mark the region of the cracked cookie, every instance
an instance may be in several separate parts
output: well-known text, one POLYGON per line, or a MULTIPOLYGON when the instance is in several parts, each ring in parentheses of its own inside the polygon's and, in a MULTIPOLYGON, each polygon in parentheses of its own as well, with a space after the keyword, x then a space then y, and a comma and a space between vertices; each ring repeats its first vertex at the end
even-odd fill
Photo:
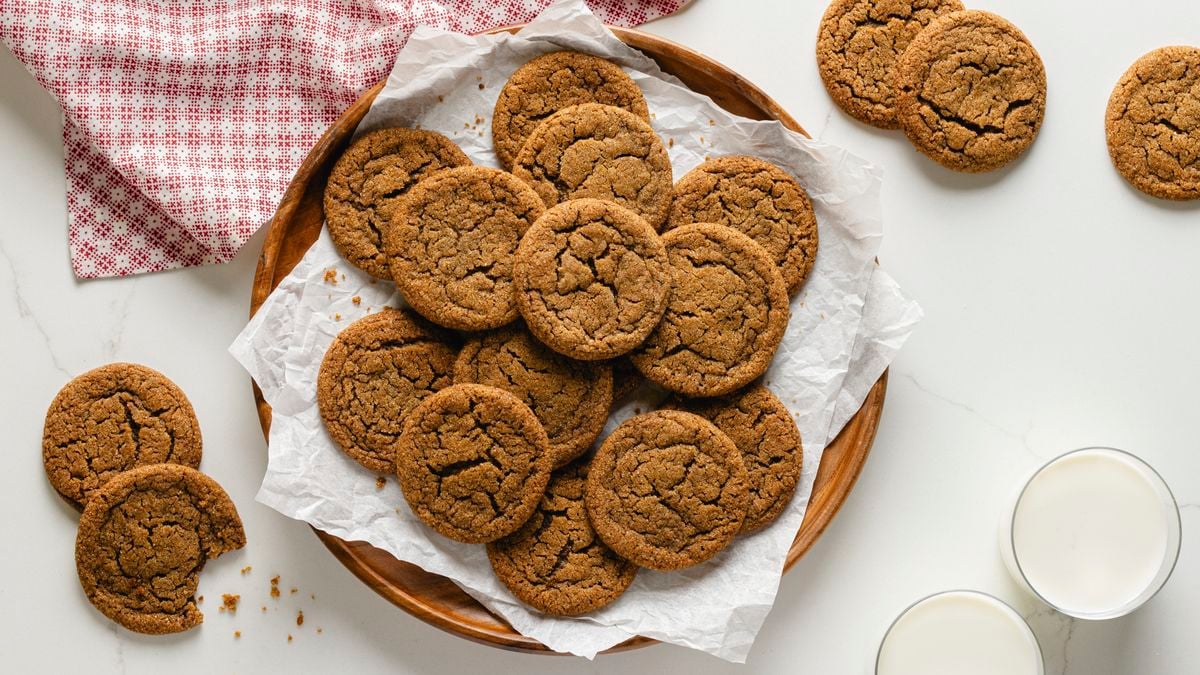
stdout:
POLYGON ((469 340, 460 352, 454 366, 454 383, 474 383, 501 388, 518 397, 531 409, 548 434, 556 467, 566 464, 589 449, 605 425, 612 399, 612 368, 606 363, 587 363, 564 357, 540 343, 522 327, 512 326, 469 340))
POLYGON ((661 318, 670 294, 670 279, 665 249, 657 233, 640 216, 614 203, 593 199, 578 199, 560 204, 550 209, 529 228, 518 247, 513 273, 518 307, 531 332, 549 347, 572 358, 589 361, 608 359, 629 352, 647 337, 661 318))
POLYGON ((681 411, 661 410, 631 418, 617 428, 604 442, 592 460, 587 481, 586 504, 590 521, 602 540, 621 556, 641 566, 658 570, 674 570, 701 563, 724 549, 742 527, 750 501, 747 473, 738 449, 730 439, 704 418, 681 411))
POLYGON ((324 212, 330 236, 341 254, 350 262, 373 276, 383 279, 390 278, 382 234, 398 202, 417 182, 441 169, 470 165, 470 160, 451 140, 435 132, 403 128, 388 128, 370 132, 357 139, 339 158, 329 176, 324 195, 324 212))
POLYGON ((819 27, 816 50, 819 73, 827 90, 834 101, 843 111, 862 122, 883 129, 896 129, 894 74, 895 64, 916 35, 935 18, 946 13, 963 10, 963 5, 957 0, 834 0, 827 9, 819 27))
POLYGON ((818 230, 812 204, 806 192, 790 174, 769 162, 746 156, 726 156, 706 161, 687 173, 676 185, 667 229, 698 222, 716 223, 734 228, 750 237, 765 249, 778 266, 790 293, 798 292, 812 268, 818 251, 818 230))
POLYGON ((949 169, 966 172, 982 172, 997 169, 1018 158, 1033 142, 1043 121, 1046 99, 1046 75, 1040 56, 1022 32, 1006 20, 988 12, 972 10, 948 13, 934 20, 914 39, 897 64, 895 74, 897 120, 917 150, 949 169))
POLYGON ((1106 132, 1108 148, 1114 165, 1123 177, 1139 190, 1157 198, 1177 200, 1200 199, 1200 48, 1188 46, 1170 46, 1157 49, 1142 56, 1127 70, 1111 94, 1106 113, 1106 132))
POLYGON ((356 321, 339 333, 326 352, 319 371, 317 385, 317 403, 327 431, 339 447, 362 466, 377 473, 392 473, 394 445, 408 413, 426 397, 452 384, 452 375, 456 352, 449 344, 449 336, 409 311, 387 308, 356 321))
POLYGON ((672 169, 663 143, 646 121, 623 109, 595 103, 588 103, 562 109, 548 118, 533 131, 515 160, 513 173, 531 185, 548 208, 571 199, 594 198, 614 202, 640 215, 657 231, 667 217, 671 199, 672 169))
POLYGON ((157 464, 132 469, 112 479, 93 494, 81 516, 76 541, 75 556, 79 580, 88 599, 103 615, 132 631, 148 634, 176 633, 194 627, 204 620, 194 598, 200 571, 208 560, 244 546, 247 540, 236 507, 222 488, 211 478, 191 467, 169 464, 157 464))
POLYGON ((542 55, 531 60, 514 72, 500 92, 494 110, 492 125, 493 140, 498 158, 504 166, 511 167, 525 141, 541 122, 560 109, 585 103, 598 103, 622 108, 648 121, 649 115, 644 96, 632 79, 616 64, 599 57, 572 51, 561 51, 542 55))
POLYGON ((667 406, 704 417, 730 438, 741 453, 748 475, 750 503, 747 515, 742 525, 742 532, 751 532, 762 528, 774 521, 791 500, 799 480, 802 467, 802 445, 800 435, 792 415, 779 399, 763 385, 756 384, 724 397, 707 399, 673 399, 667 406))
POLYGON ((111 363, 89 371, 75 378, 61 389, 49 407, 45 420, 42 445, 44 467, 50 483, 60 495, 77 509, 81 509, 95 491, 120 473, 141 465, 169 463, 198 467, 202 453, 201 432, 192 406, 182 391, 161 373, 145 366, 129 363, 111 363))
POLYGON ((675 228, 663 235, 673 279, 673 289, 664 317, 647 340, 631 354, 631 361, 645 377, 663 387, 688 396, 716 396, 735 391, 761 375, 769 365, 786 329, 789 316, 788 294, 780 271, 763 248, 745 235, 729 227, 702 222, 675 228))
POLYGON ((523 233, 544 211, 540 198, 524 183, 505 171, 474 166, 445 170, 413 187, 385 231, 384 241, 396 285, 410 305, 421 315, 440 325, 461 330, 485 330, 511 323, 518 315, 512 279, 513 258, 523 233))
POLYGON ((580 461, 555 472, 532 517, 515 533, 487 545, 487 554, 495 574, 518 599, 538 610, 553 615, 574 616, 596 611, 614 602, 631 584, 637 572, 637 566, 620 557, 601 541, 591 526, 584 502, 588 462, 580 461))
POLYGON ((428 526, 448 538, 467 543, 486 543, 512 533, 530 517, 540 500, 551 473, 553 457, 548 437, 532 411, 515 396, 495 387, 473 384, 456 384, 428 397, 409 414, 396 447, 396 469, 401 489, 413 512, 428 526))

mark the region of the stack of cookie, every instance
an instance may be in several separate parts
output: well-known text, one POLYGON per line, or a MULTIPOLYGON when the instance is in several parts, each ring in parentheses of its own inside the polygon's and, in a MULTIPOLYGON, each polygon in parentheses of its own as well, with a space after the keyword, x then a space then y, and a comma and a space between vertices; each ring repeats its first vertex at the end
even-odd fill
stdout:
POLYGON ((542 612, 571 616, 600 609, 624 593, 639 567, 671 571, 710 559, 740 534, 765 527, 787 507, 799 480, 803 451, 791 412, 758 380, 768 367, 788 325, 790 295, 800 291, 815 262, 819 238, 812 204, 802 186, 788 172, 763 160, 743 156, 710 158, 674 184, 671 163, 640 89, 620 67, 599 57, 560 51, 533 59, 512 75, 497 100, 492 126, 496 154, 508 171, 474 166, 449 139, 431 131, 384 128, 364 135, 349 147, 331 172, 324 201, 330 235, 345 258, 374 276, 393 280, 410 308, 387 308, 353 323, 335 337, 318 376, 318 407, 332 439, 366 469, 395 474, 412 512, 439 534, 463 542, 487 544, 493 570, 518 598, 542 612), (646 381, 667 393, 662 409, 629 418, 593 450, 614 405, 646 381))
POLYGON ((161 373, 141 365, 114 362, 72 379, 56 396, 46 416, 43 440, 43 461, 50 483, 65 501, 82 512, 76 542, 77 573, 87 597, 106 617, 131 630, 149 634, 178 633, 198 625, 203 619, 195 598, 199 572, 207 560, 245 546, 245 534, 234 503, 215 481, 197 470, 201 457, 201 434, 195 413, 185 394, 161 373))

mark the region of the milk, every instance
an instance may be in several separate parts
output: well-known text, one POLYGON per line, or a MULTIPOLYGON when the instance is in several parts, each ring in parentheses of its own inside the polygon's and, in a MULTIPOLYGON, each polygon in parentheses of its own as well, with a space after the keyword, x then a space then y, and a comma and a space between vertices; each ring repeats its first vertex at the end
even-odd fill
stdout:
POLYGON ((1007 605, 988 595, 971 591, 952 591, 933 596, 917 603, 898 618, 886 635, 880 649, 876 666, 876 675, 1042 675, 1044 666, 1040 648, 1032 632, 1022 618, 1007 605))

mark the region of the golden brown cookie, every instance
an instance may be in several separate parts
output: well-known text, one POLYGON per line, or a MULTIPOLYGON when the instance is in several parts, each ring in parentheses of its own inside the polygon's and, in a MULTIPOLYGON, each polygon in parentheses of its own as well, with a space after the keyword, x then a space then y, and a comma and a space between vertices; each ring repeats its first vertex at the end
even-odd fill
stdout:
POLYGON ((549 347, 572 358, 590 361, 608 359, 629 352, 646 338, 660 320, 670 295, 670 279, 665 248, 656 232, 638 215, 614 203, 593 199, 579 199, 560 204, 548 210, 525 234, 518 249, 513 271, 518 307, 531 332, 549 347))
POLYGON ((768 162, 748 156, 726 156, 706 161, 685 175, 675 186, 668 229, 698 222, 715 223, 732 227, 752 238, 765 249, 779 268, 790 293, 798 292, 812 268, 818 251, 818 229, 813 207, 807 193, 789 173, 768 162))
POLYGON ((589 521, 584 501, 588 463, 582 460, 555 472, 532 517, 517 532, 487 545, 488 558, 496 575, 519 600, 542 612, 555 615, 574 616, 596 611, 614 602, 631 585, 638 567, 617 555, 597 537, 589 521))
POLYGON ((352 144, 341 156, 330 173, 324 196, 324 212, 330 235, 339 251, 349 262, 377 278, 390 279, 382 232, 391 218, 397 202, 419 181, 441 169, 470 165, 470 159, 448 138, 435 132, 402 128, 387 128, 366 133, 352 144))
POLYGON ((731 439, 740 452, 748 473, 750 504, 741 532, 751 532, 762 528, 774 521, 792 499, 801 474, 803 453, 800 435, 792 415, 779 399, 762 384, 755 384, 725 397, 702 399, 674 398, 667 406, 699 415, 708 420, 731 439))
POLYGON ((544 212, 540 199, 529 187, 509 173, 484 167, 463 167, 444 171, 416 185, 397 209, 394 218, 385 230, 385 246, 396 285, 415 310, 434 323, 461 330, 483 330, 503 326, 519 316, 512 281, 513 257, 523 233, 544 212))
POLYGON ((631 418, 618 427, 604 442, 592 460, 587 483, 586 504, 591 523, 604 542, 621 556, 641 566, 658 570, 675 570, 700 563, 724 549, 742 527, 750 502, 747 473, 738 449, 728 437, 702 417, 679 411, 661 410, 631 418))
POLYGON ((1161 199, 1184 200, 1200 199, 1200 48, 1189 46, 1170 46, 1154 50, 1138 59, 1124 74, 1111 94, 1106 113, 1106 132, 1109 151, 1114 165, 1124 178, 1144 193, 1161 199))
POLYGON ((193 407, 183 392, 162 374, 148 367, 130 363, 111 363, 89 371, 75 378, 61 389, 50 406, 45 419, 42 446, 44 465, 48 479, 57 492, 77 509, 82 509, 92 493, 121 472, 147 464, 170 463, 198 467, 202 453, 201 434, 193 407))
POLYGON ((828 7, 820 24, 816 48, 818 68, 825 87, 835 102, 843 111, 862 122, 883 129, 896 128, 894 77, 895 64, 916 35, 937 16, 965 9, 959 0, 833 0, 828 7))
POLYGON ((512 173, 531 185, 548 207, 573 199, 594 198, 614 202, 640 215, 657 231, 667 218, 671 197, 672 169, 663 143, 646 121, 623 109, 594 103, 589 103, 563 109, 548 118, 534 130, 516 158, 512 173))
POLYGON ((688 396, 716 396, 735 391, 761 375, 769 365, 786 329, 789 316, 788 294, 779 270, 764 249, 744 234, 723 225, 704 223, 677 227, 663 235, 673 276, 673 291, 663 318, 649 338, 631 354, 631 361, 645 377, 663 387, 688 396))
POLYGON ((562 466, 588 450, 605 425, 612 399, 612 368, 606 363, 586 363, 562 356, 537 341, 521 326, 511 326, 472 339, 461 349, 454 367, 454 383, 475 383, 501 388, 516 396, 531 409, 547 433, 552 449, 555 466, 562 466))
POLYGON ((518 398, 498 388, 474 384, 456 384, 428 397, 409 414, 396 447, 396 468, 401 489, 413 512, 427 525, 448 538, 468 543, 486 543, 512 533, 530 517, 540 500, 551 473, 553 456, 548 437, 531 410, 518 398))
POLYGON ((244 546, 247 540, 236 507, 222 488, 211 478, 190 467, 171 464, 156 464, 134 468, 115 477, 91 495, 80 519, 75 552, 79 580, 90 602, 110 619, 132 631, 148 634, 176 633, 193 627, 204 621, 194 599, 200 571, 208 560, 244 546))
POLYGON ((494 110, 492 125, 493 140, 498 158, 505 167, 511 166, 528 137, 543 120, 563 108, 586 103, 598 103, 622 108, 648 121, 649 115, 644 96, 632 79, 617 65, 603 58, 572 51, 559 51, 538 56, 516 70, 500 92, 494 110))
POLYGON ((1046 99, 1046 75, 1040 56, 1022 32, 1000 16, 983 11, 972 10, 948 13, 932 21, 911 43, 896 65, 896 110, 898 122, 916 148, 945 167, 964 172, 982 172, 997 169, 1018 158, 1033 142, 1043 121, 1046 99))
POLYGON ((450 336, 407 310, 386 308, 356 321, 339 333, 326 352, 318 375, 317 402, 325 426, 332 439, 353 459, 370 470, 379 473, 394 473, 393 452, 406 416, 420 401, 451 384, 456 350, 449 344, 450 336))

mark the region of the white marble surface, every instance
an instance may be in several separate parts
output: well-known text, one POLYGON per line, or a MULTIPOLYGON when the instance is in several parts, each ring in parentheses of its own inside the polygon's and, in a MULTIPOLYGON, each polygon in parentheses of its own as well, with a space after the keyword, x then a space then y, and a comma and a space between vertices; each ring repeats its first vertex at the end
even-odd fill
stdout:
POLYGON ((125 672, 329 671, 342 666, 358 672, 652 672, 684 667, 690 672, 867 673, 888 621, 911 600, 943 588, 971 587, 994 592, 1031 616, 1053 674, 1200 673, 1200 556, 1190 535, 1200 521, 1200 443, 1195 439, 1199 273, 1200 205, 1170 205, 1143 198, 1119 179, 1107 161, 1101 117, 1110 89, 1129 63, 1152 47, 1196 40, 1197 8, 1188 0, 1162 0, 1140 12, 1128 1, 1082 13, 1071 3, 995 0, 981 7, 1002 13, 1024 29, 1044 56, 1051 85, 1046 123, 1031 153, 1009 170, 982 176, 951 175, 915 154, 899 135, 862 127, 831 107, 814 68, 813 40, 824 2, 696 0, 694 7, 647 28, 709 54, 763 87, 815 134, 873 159, 885 168, 886 237, 881 255, 891 273, 922 303, 928 315, 895 366, 876 446, 851 498, 819 543, 789 574, 746 668, 663 645, 591 662, 513 654, 465 642, 415 620, 375 595, 339 565, 307 530, 252 501, 266 458, 247 379, 224 349, 244 323, 260 234, 231 265, 84 284, 73 279, 67 259, 59 114, 55 104, 8 54, 0 55, 0 203, 0 423, 7 434, 0 483, 6 554, 0 556, 0 625, 6 670, 125 672), (164 371, 189 392, 206 438, 203 469, 223 483, 241 508, 251 544, 211 564, 200 582, 208 617, 202 628, 177 637, 149 638, 118 630, 89 607, 76 582, 72 554, 76 515, 57 500, 42 474, 39 449, 42 415, 57 389, 73 374, 115 359, 141 361, 164 371), (1087 444, 1110 444, 1140 453, 1166 476, 1183 506, 1184 542, 1178 570, 1162 594, 1133 616, 1106 623, 1072 622, 1022 596, 1006 577, 994 544, 997 519, 1016 482, 1045 458, 1087 444), (235 617, 215 611, 220 593, 241 593, 243 605, 235 617), (268 599, 269 577, 282 574, 283 598, 268 599))

